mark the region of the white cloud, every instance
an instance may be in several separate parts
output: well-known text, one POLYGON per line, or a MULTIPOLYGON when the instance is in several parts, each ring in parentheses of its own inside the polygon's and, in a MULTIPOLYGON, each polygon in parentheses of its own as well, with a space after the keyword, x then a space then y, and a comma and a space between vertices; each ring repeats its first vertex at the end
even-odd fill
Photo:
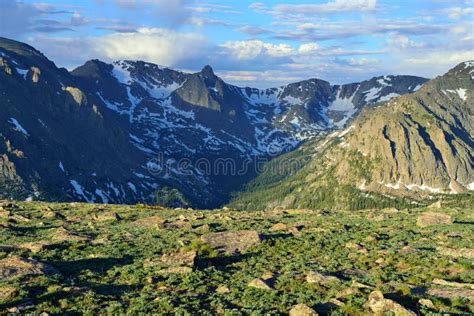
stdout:
POLYGON ((410 39, 408 36, 400 34, 393 33, 388 35, 387 40, 388 45, 393 48, 399 49, 416 48, 420 48, 424 46, 423 43, 418 43, 415 41, 410 39))
POLYGON ((229 51, 231 55, 237 59, 242 60, 250 60, 255 59, 258 57, 266 56, 275 57, 285 57, 290 56, 294 53, 294 49, 290 45, 284 44, 276 44, 266 43, 262 41, 258 40, 247 40, 245 41, 229 41, 221 45, 221 46, 229 51))
POLYGON ((253 36, 259 35, 267 33, 271 33, 270 32, 269 30, 256 26, 246 25, 239 28, 238 29, 240 32, 253 36))
POLYGON ((169 66, 174 66, 186 59, 191 59, 200 56, 207 44, 206 38, 201 35, 194 33, 182 33, 166 29, 154 28, 141 28, 135 33, 115 33, 92 39, 93 49, 100 55, 105 57, 109 60, 126 59, 136 59, 148 61, 169 66))
POLYGON ((279 4, 274 7, 274 11, 278 14, 303 14, 307 15, 314 14, 318 15, 321 14, 327 14, 347 12, 360 11, 371 11, 376 9, 377 0, 335 0, 322 4, 279 4))
POLYGON ((319 51, 320 50, 320 46, 316 43, 304 43, 306 44, 301 44, 299 48, 298 47, 298 52, 301 54, 311 54, 319 51))
POLYGON ((464 16, 467 16, 471 18, 472 19, 474 15, 474 7, 452 7, 444 10, 445 13, 449 15, 447 16, 452 19, 459 19, 464 16))

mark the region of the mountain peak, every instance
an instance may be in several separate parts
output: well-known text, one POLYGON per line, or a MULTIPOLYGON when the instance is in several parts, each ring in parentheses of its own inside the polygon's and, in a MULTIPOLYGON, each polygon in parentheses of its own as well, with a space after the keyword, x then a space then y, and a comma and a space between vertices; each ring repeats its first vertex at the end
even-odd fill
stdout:
POLYGON ((209 65, 205 65, 201 71, 200 73, 205 77, 210 78, 215 77, 215 74, 211 66, 209 65))

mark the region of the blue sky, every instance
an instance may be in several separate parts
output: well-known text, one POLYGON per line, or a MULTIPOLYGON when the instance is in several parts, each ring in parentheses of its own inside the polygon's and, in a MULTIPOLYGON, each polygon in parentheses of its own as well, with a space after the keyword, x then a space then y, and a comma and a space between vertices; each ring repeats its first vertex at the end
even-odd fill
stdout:
POLYGON ((78 0, 74 1, 48 0, 0 0, 0 35, 29 43, 39 49, 58 65, 71 69, 94 57, 108 62, 119 59, 139 59, 188 71, 198 71, 206 64, 211 64, 218 75, 230 82, 243 86, 269 87, 310 78, 320 78, 335 83, 353 82, 384 74, 411 74, 429 77, 440 75, 460 62, 474 58, 474 0, 468 0, 330 0, 308 1, 208 1, 178 0, 78 0))

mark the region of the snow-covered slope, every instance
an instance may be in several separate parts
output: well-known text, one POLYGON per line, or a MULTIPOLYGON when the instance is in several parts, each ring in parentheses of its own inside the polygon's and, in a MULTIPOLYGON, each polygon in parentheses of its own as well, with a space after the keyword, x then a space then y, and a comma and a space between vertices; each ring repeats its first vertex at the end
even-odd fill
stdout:
POLYGON ((13 106, 4 107, 0 126, 5 145, 1 148, 0 171, 22 192, 22 197, 45 198, 53 195, 55 199, 113 203, 152 202, 162 191, 178 193, 178 201, 189 200, 191 204, 202 207, 217 206, 228 198, 229 194, 256 174, 258 162, 292 150, 302 142, 329 130, 342 128, 365 106, 396 95, 412 92, 427 80, 422 78, 402 76, 381 77, 354 84, 334 86, 325 81, 313 79, 269 89, 241 88, 226 83, 207 66, 197 73, 187 73, 145 62, 123 60, 108 64, 95 59, 70 72, 59 68, 32 47, 6 39, 0 39, 0 86, 2 101, 13 106))

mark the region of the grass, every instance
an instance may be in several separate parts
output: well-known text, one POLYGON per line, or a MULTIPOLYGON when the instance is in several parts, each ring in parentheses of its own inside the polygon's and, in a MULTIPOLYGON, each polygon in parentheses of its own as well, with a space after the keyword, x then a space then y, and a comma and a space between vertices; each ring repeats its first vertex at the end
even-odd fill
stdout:
POLYGON ((0 303, 0 314, 4 314, 16 307, 23 313, 76 314, 137 314, 142 313, 213 314, 243 315, 248 314, 286 314, 295 304, 305 303, 324 315, 367 315, 366 300, 372 289, 380 289, 386 296, 421 314, 432 315, 438 312, 457 314, 474 312, 474 305, 466 299, 447 299, 430 296, 426 292, 434 278, 473 284, 472 261, 463 257, 453 258, 440 255, 438 247, 456 248, 474 248, 472 229, 474 214, 472 207, 457 207, 452 202, 448 208, 434 210, 452 215, 455 221, 450 225, 437 225, 421 228, 416 226, 417 217, 426 209, 407 209, 393 213, 380 210, 366 210, 347 212, 309 210, 240 211, 230 209, 209 211, 175 209, 171 210, 143 205, 129 206, 82 204, 54 204, 34 202, 17 202, 18 208, 6 208, 12 214, 0 216, 0 224, 4 225, 0 232, 0 260, 13 256, 28 257, 53 266, 60 271, 59 275, 28 275, 16 278, 0 279, 0 288, 12 287, 17 290, 15 296, 0 303), (209 232, 246 230, 255 229, 262 237, 262 242, 243 252, 234 254, 220 254, 201 241, 200 236, 209 232), (193 272, 184 274, 160 274, 160 267, 143 265, 146 260, 160 258, 164 253, 195 250, 198 256, 193 272), (190 226, 163 228, 135 225, 136 219, 158 216, 170 223, 188 221, 190 226), (332 284, 310 284, 305 281, 305 274, 311 270, 330 273, 338 277, 339 281, 332 284), (272 291, 256 289, 248 286, 249 281, 262 275, 266 270, 275 274, 272 291), (86 238, 81 240, 53 240, 59 226, 86 238), (37 243, 42 240, 49 245, 36 253, 18 246, 27 243, 37 243), (296 229, 285 231, 273 231, 269 229, 276 223, 283 223, 296 229), (436 309, 430 309, 417 304, 420 298, 431 299, 436 309), (118 220, 110 216, 97 219, 95 215, 118 213, 118 220), (220 286, 226 286, 230 292, 222 294, 215 291, 220 286), (353 282, 365 284, 368 288, 357 288, 353 282), (340 302, 340 306, 331 303, 335 298, 340 302))

